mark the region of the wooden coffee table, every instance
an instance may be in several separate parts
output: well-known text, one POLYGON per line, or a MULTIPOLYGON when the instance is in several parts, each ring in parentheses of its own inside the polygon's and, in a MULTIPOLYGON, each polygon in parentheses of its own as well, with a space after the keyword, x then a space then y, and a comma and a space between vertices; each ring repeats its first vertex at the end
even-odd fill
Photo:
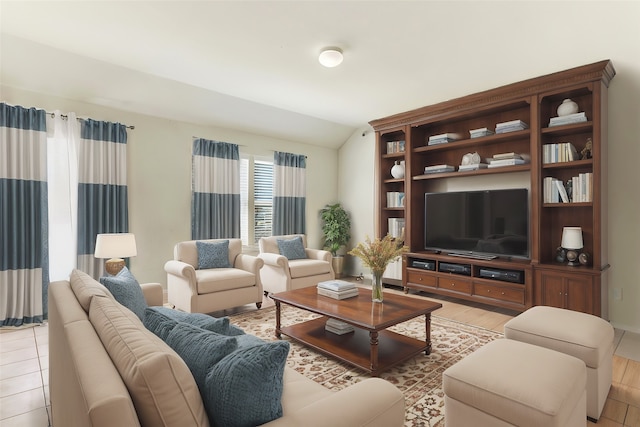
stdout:
POLYGON ((315 286, 271 295, 276 304, 276 337, 281 338, 282 334, 312 348, 370 372, 372 376, 378 376, 380 372, 407 360, 423 351, 428 355, 431 351, 430 327, 431 323, 431 313, 443 304, 396 294, 384 293, 384 303, 372 303, 371 298, 371 290, 361 288, 357 297, 339 300, 317 294, 315 286), (420 316, 425 315, 426 340, 422 341, 387 330, 389 327, 420 316), (322 317, 289 326, 281 326, 281 304, 285 304, 322 315, 322 317), (335 334, 325 330, 325 323, 329 317, 354 325, 356 331, 342 335, 335 334))

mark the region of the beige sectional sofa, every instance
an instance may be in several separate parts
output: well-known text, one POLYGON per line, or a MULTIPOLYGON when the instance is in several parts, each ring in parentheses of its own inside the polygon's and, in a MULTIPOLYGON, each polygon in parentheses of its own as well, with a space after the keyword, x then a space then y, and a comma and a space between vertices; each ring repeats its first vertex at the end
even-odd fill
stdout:
MULTIPOLYGON (((124 426, 210 426, 196 383, 184 361, 162 340, 146 329, 138 317, 116 301, 106 288, 85 274, 76 270, 72 274, 70 280, 51 283, 49 287, 49 305, 50 391, 53 427, 124 426)), ((386 427, 401 426, 404 421, 404 398, 396 387, 381 379, 371 378, 337 392, 329 390, 289 368, 285 368, 282 400, 283 416, 264 425, 269 426, 375 426, 386 427)), ((145 297, 150 305, 160 305, 162 301, 162 289, 156 285, 142 285, 145 297)))

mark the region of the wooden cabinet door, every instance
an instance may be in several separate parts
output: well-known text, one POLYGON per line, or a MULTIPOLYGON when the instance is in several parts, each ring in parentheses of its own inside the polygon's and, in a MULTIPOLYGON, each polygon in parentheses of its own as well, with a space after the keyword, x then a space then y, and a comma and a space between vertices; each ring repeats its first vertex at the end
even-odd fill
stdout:
POLYGON ((564 278, 566 291, 566 308, 577 311, 588 313, 594 313, 593 288, 592 280, 591 276, 577 275, 569 275, 564 278))
POLYGON ((561 308, 566 308, 565 286, 563 277, 556 275, 547 274, 543 272, 539 272, 538 276, 537 285, 540 286, 542 300, 540 305, 551 306, 561 308))
POLYGON ((599 301, 595 297, 599 292, 599 287, 595 281, 594 276, 588 274, 538 270, 536 274, 537 300, 536 305, 544 305, 568 309, 596 315, 600 315, 599 301))

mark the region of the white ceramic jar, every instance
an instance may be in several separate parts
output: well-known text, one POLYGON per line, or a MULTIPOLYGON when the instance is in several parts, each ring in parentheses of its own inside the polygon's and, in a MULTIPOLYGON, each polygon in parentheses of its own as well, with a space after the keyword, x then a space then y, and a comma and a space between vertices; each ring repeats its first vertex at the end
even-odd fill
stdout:
POLYGON ((394 165, 391 169, 391 174, 395 179, 399 179, 404 178, 405 172, 405 170, 404 161, 396 161, 394 165))
POLYGON ((570 99, 564 99, 562 103, 558 106, 557 113, 559 117, 568 115, 573 114, 578 112, 578 104, 570 99))

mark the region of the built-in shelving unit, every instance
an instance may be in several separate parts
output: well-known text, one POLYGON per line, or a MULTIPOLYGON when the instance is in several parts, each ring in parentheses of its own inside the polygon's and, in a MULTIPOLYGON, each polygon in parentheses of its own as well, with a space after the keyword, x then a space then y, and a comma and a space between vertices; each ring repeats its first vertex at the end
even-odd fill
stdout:
POLYGON ((522 311, 534 305, 551 305, 606 316, 606 274, 608 269, 606 220, 607 194, 607 87, 616 73, 609 60, 543 76, 369 122, 376 132, 376 232, 379 237, 387 234, 389 218, 405 218, 405 242, 411 250, 403 259, 402 284, 405 288, 447 295, 522 311), (502 181, 508 189, 513 178, 523 180, 529 191, 530 201, 530 259, 464 259, 424 250, 424 194, 473 180, 475 186, 486 184, 487 189, 499 188, 502 181), (425 174, 425 167, 442 164, 459 166, 463 155, 475 151, 484 159, 499 153, 517 152, 529 160, 526 164, 476 170, 425 174), (581 174, 592 174, 591 201, 548 203, 544 197, 544 178, 552 177, 564 183, 581 174), (583 232, 584 251, 590 254, 590 264, 574 267, 555 261, 564 226, 580 226, 583 232), (591 156, 579 160, 551 163, 543 163, 544 145, 570 142, 580 154, 585 148, 590 140, 591 156), (572 99, 586 115, 587 121, 550 127, 550 118, 557 116, 557 107, 567 98, 572 99), (528 124, 526 129, 471 138, 469 130, 485 127, 494 131, 497 123, 520 120, 528 124), (486 277, 485 272, 492 269, 511 271, 522 280, 517 283, 486 277), (460 136, 457 140, 429 146, 429 136, 452 133, 460 136), (403 207, 387 207, 387 192, 404 192, 403 207), (394 179, 389 172, 396 161, 405 161, 405 178, 394 179), (460 264, 466 266, 463 274, 440 270, 442 264, 460 264), (404 140, 404 152, 387 153, 388 142, 404 140), (414 261, 427 260, 435 269, 415 267, 414 261))

